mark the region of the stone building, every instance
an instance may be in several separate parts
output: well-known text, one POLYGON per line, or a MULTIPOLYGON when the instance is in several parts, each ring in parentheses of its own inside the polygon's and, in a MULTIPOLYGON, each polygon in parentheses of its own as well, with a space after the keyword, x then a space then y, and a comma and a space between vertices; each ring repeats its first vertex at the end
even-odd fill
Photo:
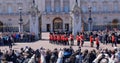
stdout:
MULTIPOLYGON (((38 16, 38 24, 39 24, 37 29, 39 28, 40 30, 44 32, 49 31, 72 31, 72 26, 73 22, 72 22, 73 20, 70 14, 76 2, 76 0, 39 0, 35 0, 35 4, 40 12, 41 16, 38 16)), ((91 7, 91 11, 92 25, 92 30, 103 30, 107 28, 111 29, 115 27, 120 28, 117 26, 120 26, 120 1, 118 0, 77 0, 78 1, 78 5, 80 8, 81 15, 80 15, 83 25, 84 30, 88 30, 88 25, 89 21, 88 18, 90 17, 89 14, 89 6, 91 7)), ((19 25, 19 21, 20 17, 19 12, 19 7, 22 7, 22 17, 23 21, 24 31, 30 31, 30 22, 32 21, 30 15, 31 15, 30 12, 32 10, 31 8, 34 0, 0 0, 0 31, 4 31, 5 32, 10 31, 10 32, 14 31, 18 31, 19 25)))

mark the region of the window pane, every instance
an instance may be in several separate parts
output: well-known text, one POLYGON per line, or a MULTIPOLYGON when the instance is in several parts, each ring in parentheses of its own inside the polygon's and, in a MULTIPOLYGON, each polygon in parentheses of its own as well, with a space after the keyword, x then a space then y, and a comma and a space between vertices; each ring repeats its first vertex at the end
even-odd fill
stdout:
POLYGON ((55 7, 55 12, 60 12, 61 10, 60 4, 60 0, 54 0, 54 7, 55 5, 54 9, 55 7))
POLYGON ((51 13, 51 1, 50 0, 46 0, 45 3, 45 11, 49 13, 50 11, 51 13))
POLYGON ((8 9, 8 13, 12 13, 12 7, 9 6, 8 9))

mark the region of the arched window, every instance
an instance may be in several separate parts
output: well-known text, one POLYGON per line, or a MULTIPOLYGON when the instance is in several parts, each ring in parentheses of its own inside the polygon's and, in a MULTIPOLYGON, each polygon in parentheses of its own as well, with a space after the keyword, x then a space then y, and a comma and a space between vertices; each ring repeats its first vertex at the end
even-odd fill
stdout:
POLYGON ((51 12, 51 0, 45 0, 45 10, 47 13, 51 12))
POLYGON ((63 11, 67 13, 69 12, 69 5, 70 7, 69 2, 70 4, 69 0, 63 0, 63 11))
POLYGON ((60 12, 61 10, 60 0, 54 0, 54 6, 55 12, 60 12))

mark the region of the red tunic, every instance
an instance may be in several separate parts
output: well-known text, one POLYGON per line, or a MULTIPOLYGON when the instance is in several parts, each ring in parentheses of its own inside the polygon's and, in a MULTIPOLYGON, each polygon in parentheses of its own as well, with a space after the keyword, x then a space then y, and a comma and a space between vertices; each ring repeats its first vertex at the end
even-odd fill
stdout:
POLYGON ((115 42, 115 36, 112 36, 112 42, 115 42))
POLYGON ((93 37, 91 35, 90 37, 90 41, 92 44, 93 40, 93 37))
POLYGON ((61 36, 59 34, 57 38, 59 39, 56 40, 60 41, 61 40, 61 36))
POLYGON ((52 34, 51 36, 51 40, 54 40, 54 36, 52 34))
POLYGON ((62 35, 62 41, 66 40, 64 39, 64 35, 62 35))
POLYGON ((54 38, 55 42, 57 39, 57 35, 55 35, 54 38))
POLYGON ((96 37, 96 45, 100 44, 99 43, 99 39, 100 38, 96 37))
POLYGON ((74 35, 70 34, 70 40, 73 40, 73 36, 74 35))
POLYGON ((65 37, 65 41, 68 41, 68 37, 65 37))
POLYGON ((77 35, 76 38, 77 41, 80 41, 79 35, 77 35))
POLYGON ((83 35, 80 35, 80 40, 83 41, 84 39, 83 35))

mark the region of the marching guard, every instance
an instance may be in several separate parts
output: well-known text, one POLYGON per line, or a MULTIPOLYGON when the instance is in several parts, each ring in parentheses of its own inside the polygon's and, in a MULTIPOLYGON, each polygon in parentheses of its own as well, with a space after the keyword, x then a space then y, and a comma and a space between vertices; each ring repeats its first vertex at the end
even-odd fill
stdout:
POLYGON ((111 37, 112 41, 112 48, 113 46, 114 44, 116 48, 117 46, 117 44, 115 34, 113 33, 111 37))
POLYGON ((80 35, 80 40, 82 48, 83 47, 84 41, 84 37, 82 32, 80 35))
POLYGON ((78 33, 76 37, 77 42, 77 46, 80 46, 80 38, 78 33))
POLYGON ((100 45, 99 40, 99 38, 97 34, 96 35, 96 39, 95 37, 96 45, 96 49, 98 50, 100 45))
POLYGON ((71 33, 70 36, 70 45, 74 45, 74 37, 71 33))
POLYGON ((90 35, 90 45, 92 48, 94 44, 93 39, 94 41, 93 35, 90 35))
POLYGON ((58 34, 57 37, 57 44, 60 44, 61 40, 61 34, 58 34))

